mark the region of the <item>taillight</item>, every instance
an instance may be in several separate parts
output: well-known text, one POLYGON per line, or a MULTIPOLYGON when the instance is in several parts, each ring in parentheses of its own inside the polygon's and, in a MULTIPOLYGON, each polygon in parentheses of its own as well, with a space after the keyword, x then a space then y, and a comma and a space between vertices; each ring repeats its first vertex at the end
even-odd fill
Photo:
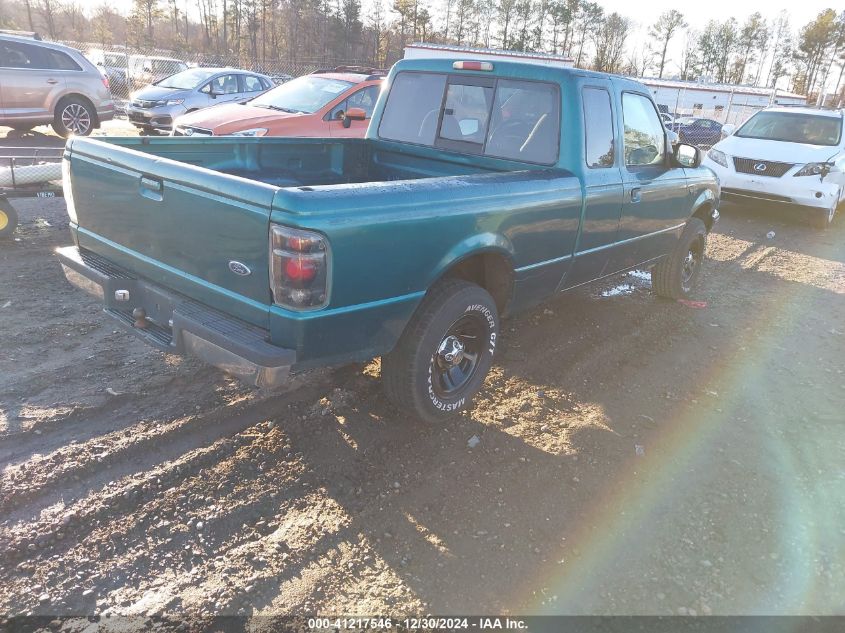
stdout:
POLYGON ((270 274, 274 303, 295 310, 312 310, 324 307, 328 304, 329 260, 329 250, 325 237, 318 233, 272 224, 270 231, 270 274))
POLYGON ((110 90, 110 84, 109 80, 107 76, 102 76, 102 80, 103 84, 106 89, 110 90))

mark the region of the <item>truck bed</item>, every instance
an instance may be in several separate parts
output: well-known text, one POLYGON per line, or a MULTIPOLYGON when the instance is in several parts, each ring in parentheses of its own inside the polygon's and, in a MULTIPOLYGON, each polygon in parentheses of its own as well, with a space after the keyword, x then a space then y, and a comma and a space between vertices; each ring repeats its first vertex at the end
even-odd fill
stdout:
POLYGON ((192 141, 184 137, 166 138, 111 138, 104 140, 109 144, 150 155, 204 168, 277 187, 301 187, 413 179, 483 173, 488 173, 493 170, 471 165, 459 158, 453 161, 426 158, 382 149, 374 142, 361 139, 279 138, 243 138, 231 137, 205 138, 192 141))

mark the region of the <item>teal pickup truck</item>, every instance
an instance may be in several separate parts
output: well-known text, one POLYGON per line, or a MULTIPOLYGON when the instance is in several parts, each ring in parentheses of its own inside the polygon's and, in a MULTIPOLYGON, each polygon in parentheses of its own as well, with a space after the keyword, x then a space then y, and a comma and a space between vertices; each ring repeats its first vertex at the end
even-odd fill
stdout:
MULTIPOLYGON (((386 393, 397 406, 423 420, 440 420, 468 407, 493 363, 501 315, 529 307, 553 295, 626 269, 649 266, 657 295, 686 298, 699 276, 707 236, 718 216, 718 184, 711 170, 701 167, 697 148, 671 144, 647 89, 633 80, 591 72, 518 63, 450 60, 404 60, 390 70, 364 139, 211 137, 70 139, 64 152, 64 186, 74 245, 57 250, 68 280, 100 297, 107 313, 165 352, 192 354, 258 386, 273 387, 285 382, 290 372, 380 357, 386 393)), ((349 108, 348 118, 363 117, 363 111, 349 108)))

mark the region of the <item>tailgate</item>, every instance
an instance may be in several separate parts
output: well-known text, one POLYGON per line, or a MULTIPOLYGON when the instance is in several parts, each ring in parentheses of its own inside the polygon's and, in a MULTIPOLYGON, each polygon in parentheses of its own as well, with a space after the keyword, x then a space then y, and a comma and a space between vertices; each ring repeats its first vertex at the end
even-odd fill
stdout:
POLYGON ((77 138, 69 142, 65 156, 70 162, 72 195, 78 224, 78 246, 99 254, 125 268, 164 286, 263 327, 267 326, 267 313, 271 298, 269 286, 268 241, 270 207, 277 188, 262 183, 232 176, 91 139, 77 138))

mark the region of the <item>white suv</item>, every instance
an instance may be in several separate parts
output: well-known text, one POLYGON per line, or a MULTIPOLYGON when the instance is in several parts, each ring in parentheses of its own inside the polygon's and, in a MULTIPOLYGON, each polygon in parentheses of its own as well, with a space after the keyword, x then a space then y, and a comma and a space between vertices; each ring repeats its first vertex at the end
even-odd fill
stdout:
POLYGON ((830 225, 838 208, 845 204, 845 140, 842 111, 826 111, 800 107, 773 107, 758 112, 734 132, 712 147, 702 162, 717 174, 721 187, 721 199, 726 202, 764 203, 795 208, 808 213, 811 224, 823 229, 830 225))

